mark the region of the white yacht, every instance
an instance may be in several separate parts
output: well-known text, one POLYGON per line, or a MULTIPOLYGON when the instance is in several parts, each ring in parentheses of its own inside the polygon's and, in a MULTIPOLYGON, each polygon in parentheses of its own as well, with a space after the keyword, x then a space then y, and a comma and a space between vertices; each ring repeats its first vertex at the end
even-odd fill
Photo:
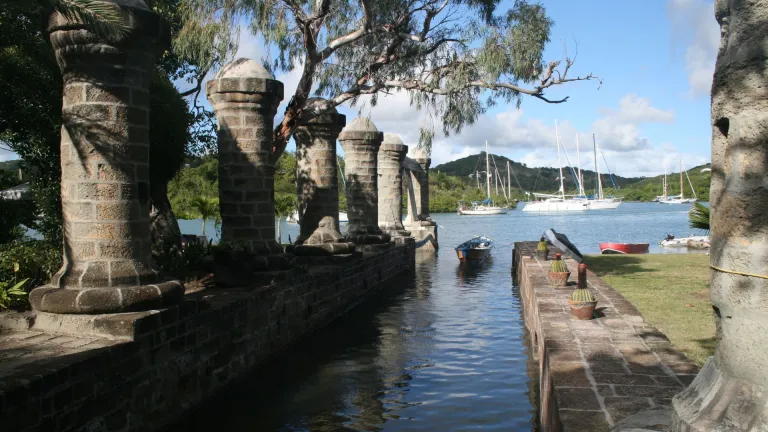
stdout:
POLYGON ((490 184, 491 180, 490 159, 488 151, 488 144, 486 140, 485 144, 486 150, 486 166, 487 188, 487 196, 486 200, 474 202, 473 201, 469 207, 460 200, 458 204, 457 215, 493 215, 506 214, 510 208, 495 206, 491 200, 491 188, 490 184))
POLYGON ((693 198, 685 198, 684 194, 683 179, 683 173, 682 158, 680 161, 680 196, 667 196, 666 171, 666 166, 665 166, 664 189, 664 195, 658 202, 665 204, 685 204, 697 202, 697 198, 693 187, 690 178, 686 171, 685 173, 694 196, 693 198))

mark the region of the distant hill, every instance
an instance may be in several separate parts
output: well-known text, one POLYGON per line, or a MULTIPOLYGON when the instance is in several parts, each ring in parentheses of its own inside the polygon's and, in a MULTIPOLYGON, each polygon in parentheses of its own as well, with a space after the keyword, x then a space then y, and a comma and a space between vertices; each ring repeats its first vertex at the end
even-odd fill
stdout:
MULTIPOLYGON (((686 197, 691 197, 691 183, 699 201, 709 201, 709 195, 711 176, 711 164, 704 164, 685 171, 687 175, 683 175, 683 189, 686 197)), ((633 200, 648 201, 663 194, 663 175, 643 179, 633 184, 627 186, 618 191, 617 195, 623 196, 627 200, 633 200)), ((667 189, 668 195, 678 195, 680 192, 680 172, 667 173, 667 189)))
POLYGON ((18 169, 21 165, 21 160, 19 159, 15 159, 17 160, 12 160, 0 162, 0 170, 9 171, 17 171, 18 169))
MULTIPOLYGON (((507 175, 507 160, 511 166, 512 189, 519 189, 515 177, 524 191, 547 192, 559 189, 559 168, 530 168, 523 164, 498 155, 491 154, 491 168, 494 168, 494 161, 500 175, 506 183, 507 175)), ((460 177, 468 182, 476 182, 476 171, 485 171, 485 151, 479 154, 469 156, 436 166, 430 169, 452 176, 460 177)), ((596 180, 596 172, 589 170, 582 170, 585 186, 588 191, 595 188, 596 180)), ((630 178, 613 175, 613 180, 620 189, 645 179, 641 178, 630 178)), ((575 177, 570 169, 564 168, 566 190, 576 190, 575 177)), ((609 174, 603 173, 603 182, 606 187, 612 186, 609 174)))

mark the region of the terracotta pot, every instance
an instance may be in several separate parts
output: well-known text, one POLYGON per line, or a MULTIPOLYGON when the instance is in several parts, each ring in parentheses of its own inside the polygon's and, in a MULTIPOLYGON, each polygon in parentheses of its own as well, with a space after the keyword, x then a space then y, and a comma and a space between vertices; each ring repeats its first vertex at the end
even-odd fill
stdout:
POLYGON ((572 315, 578 319, 583 320, 589 320, 593 319, 594 311, 596 307, 597 301, 591 302, 579 302, 568 299, 568 301, 571 311, 572 315))
POLYGON ((536 257, 540 260, 547 261, 548 253, 548 251, 544 251, 536 250, 536 257))
POLYGON ((548 272, 547 279, 551 286, 558 287, 563 287, 567 286, 567 282, 571 272, 548 272))

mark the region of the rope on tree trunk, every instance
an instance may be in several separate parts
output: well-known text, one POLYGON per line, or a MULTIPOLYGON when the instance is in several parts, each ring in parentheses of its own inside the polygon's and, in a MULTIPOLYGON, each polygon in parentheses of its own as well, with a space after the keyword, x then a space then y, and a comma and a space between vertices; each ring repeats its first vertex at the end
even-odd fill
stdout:
POLYGON ((710 268, 717 271, 725 273, 738 275, 750 277, 754 277, 764 279, 768 279, 768 275, 764 275, 756 274, 741 272, 733 270, 729 270, 717 267, 713 265, 710 265, 710 268))

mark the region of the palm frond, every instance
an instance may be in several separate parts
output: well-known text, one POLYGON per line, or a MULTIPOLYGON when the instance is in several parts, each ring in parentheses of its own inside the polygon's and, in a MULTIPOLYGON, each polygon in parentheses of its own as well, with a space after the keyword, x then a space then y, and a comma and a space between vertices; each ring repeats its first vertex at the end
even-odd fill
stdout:
POLYGON ((107 38, 118 38, 124 36, 130 29, 130 27, 121 13, 121 9, 117 4, 103 0, 49 0, 53 9, 60 13, 69 19, 81 22, 97 35, 107 38))
POLYGON ((705 231, 709 234, 710 228, 710 208, 703 205, 703 204, 696 202, 691 208, 689 212, 689 226, 692 228, 700 229, 705 231))

